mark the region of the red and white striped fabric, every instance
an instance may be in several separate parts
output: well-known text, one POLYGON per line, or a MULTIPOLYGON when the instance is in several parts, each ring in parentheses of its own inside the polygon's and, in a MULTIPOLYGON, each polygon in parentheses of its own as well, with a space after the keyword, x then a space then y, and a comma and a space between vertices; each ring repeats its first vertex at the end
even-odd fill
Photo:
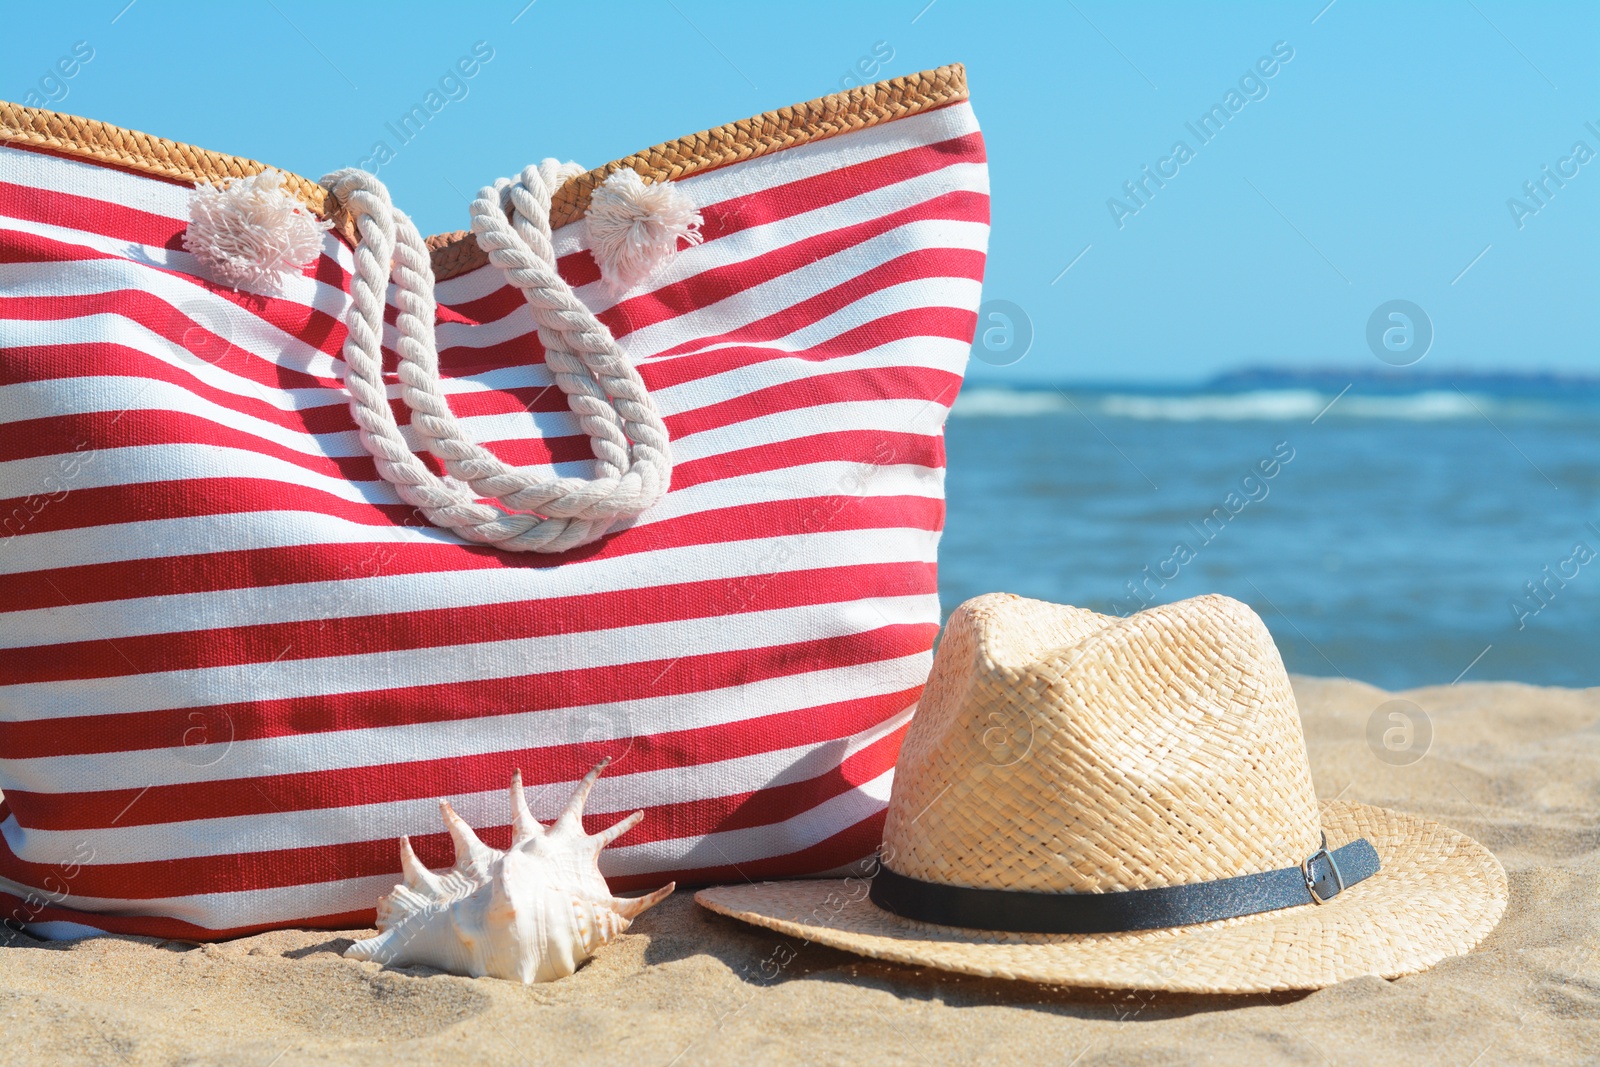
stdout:
MULTIPOLYGON (((210 939, 279 926, 362 927, 399 872, 396 837, 409 833, 425 863, 451 860, 435 798, 447 797, 491 845, 506 844, 504 789, 514 766, 528 779, 535 815, 550 817, 600 756, 614 757, 587 807, 594 828, 638 808, 647 818, 603 857, 613 889, 820 873, 864 856, 877 846, 896 753, 928 668, 939 617, 934 556, 943 515, 943 421, 958 390, 976 319, 989 219, 983 145, 964 101, 683 178, 705 218, 704 241, 619 302, 600 281, 579 222, 556 231, 560 271, 635 359, 671 433, 676 468, 666 500, 602 542, 555 557, 468 547, 403 506, 359 442, 340 377, 352 250, 330 234, 321 258, 269 296, 209 282, 183 246, 190 190, 182 184, 0 143, 0 913, 47 938, 109 932, 210 939)), ((547 374, 525 303, 491 266, 439 282, 439 346, 451 404, 470 434, 508 461, 588 476, 588 444, 547 374)))

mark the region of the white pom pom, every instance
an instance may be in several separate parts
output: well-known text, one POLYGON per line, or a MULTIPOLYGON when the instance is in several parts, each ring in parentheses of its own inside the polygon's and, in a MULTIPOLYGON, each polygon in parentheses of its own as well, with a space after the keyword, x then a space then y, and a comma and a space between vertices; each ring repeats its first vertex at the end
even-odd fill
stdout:
POLYGON ((322 235, 333 223, 319 219, 297 198, 280 188, 284 176, 272 168, 252 177, 233 180, 223 187, 198 182, 191 199, 191 220, 183 239, 185 247, 220 280, 234 288, 275 286, 282 274, 297 272, 316 257, 322 246, 322 235))
POLYGON ((587 231, 591 251, 607 284, 617 292, 641 283, 676 256, 680 239, 693 246, 703 239, 698 229, 704 222, 689 196, 675 183, 667 181, 647 185, 633 169, 622 169, 613 174, 593 192, 587 214, 587 231))

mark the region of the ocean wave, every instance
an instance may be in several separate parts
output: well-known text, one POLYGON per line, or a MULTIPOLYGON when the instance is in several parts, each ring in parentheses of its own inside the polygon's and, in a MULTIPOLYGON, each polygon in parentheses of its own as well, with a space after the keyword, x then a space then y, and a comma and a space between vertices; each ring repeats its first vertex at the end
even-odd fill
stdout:
POLYGON ((965 389, 959 394, 951 412, 952 416, 993 417, 1036 416, 1072 410, 1067 398, 1058 392, 1024 391, 990 387, 965 389))
POLYGON ((1501 406, 1500 402, 1491 398, 1454 392, 1430 391, 1404 396, 1346 396, 1330 412, 1331 417, 1336 411, 1345 417, 1385 418, 1424 421, 1430 420, 1479 417, 1493 408, 1501 406))
POLYGON ((1453 391, 1433 390, 1401 395, 1343 395, 1312 389, 1278 389, 1231 393, 1201 393, 1185 395, 1149 395, 1114 393, 1096 397, 1082 393, 1076 401, 1057 391, 1029 391, 985 386, 962 391, 953 408, 951 415, 969 417, 1020 417, 1050 415, 1074 410, 1074 405, 1111 417, 1150 421, 1287 421, 1319 418, 1433 421, 1491 416, 1498 408, 1528 416, 1530 405, 1453 391))
POLYGON ((1102 398, 1099 407, 1106 415, 1145 420, 1188 421, 1208 420, 1229 421, 1262 420, 1275 421, 1315 417, 1330 400, 1316 390, 1292 389, 1288 390, 1267 390, 1233 394, 1203 394, 1187 396, 1148 396, 1113 394, 1102 398))
POLYGON ((1099 406, 1105 414, 1132 419, 1182 421, 1281 421, 1316 418, 1324 414, 1329 418, 1359 418, 1410 421, 1430 421, 1481 417, 1499 404, 1485 395, 1475 397, 1453 391, 1430 391, 1398 395, 1333 395, 1310 389, 1284 389, 1238 393, 1164 397, 1115 394, 1104 397, 1099 406))

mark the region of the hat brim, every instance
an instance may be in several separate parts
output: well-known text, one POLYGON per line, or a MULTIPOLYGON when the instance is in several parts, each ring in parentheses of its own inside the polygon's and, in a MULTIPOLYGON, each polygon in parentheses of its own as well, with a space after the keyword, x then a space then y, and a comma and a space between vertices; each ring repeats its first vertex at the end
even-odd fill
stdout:
POLYGON ((1073 986, 1210 993, 1253 993, 1322 988, 1362 974, 1393 978, 1425 970, 1445 958, 1468 952, 1494 928, 1506 908, 1508 889, 1504 869, 1488 850, 1467 836, 1423 818, 1360 804, 1336 802, 1323 806, 1322 817, 1330 848, 1366 836, 1380 856, 1380 871, 1321 905, 1310 904, 1246 917, 1168 929, 1097 935, 1018 934, 939 926, 908 920, 878 908, 866 899, 866 879, 802 881, 713 887, 696 893, 697 902, 715 912, 813 942, 875 958, 977 975, 1073 986))

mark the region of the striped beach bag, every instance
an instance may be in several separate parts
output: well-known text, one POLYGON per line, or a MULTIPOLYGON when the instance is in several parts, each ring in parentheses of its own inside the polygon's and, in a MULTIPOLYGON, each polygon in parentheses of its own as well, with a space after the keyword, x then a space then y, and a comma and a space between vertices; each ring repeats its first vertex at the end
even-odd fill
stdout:
POLYGON ((974 333, 988 229, 986 158, 958 65, 869 85, 670 142, 589 172, 548 162, 484 188, 471 206, 472 231, 423 240, 374 176, 351 170, 315 182, 239 159, 56 113, 0 103, 0 917, 47 939, 111 932, 207 940, 282 926, 361 927, 397 879, 400 835, 434 868, 451 862, 437 800, 445 797, 496 848, 508 841, 504 788, 520 767, 536 816, 552 817, 589 767, 611 760, 587 807, 594 830, 638 809, 645 819, 602 857, 612 889, 819 874, 860 859, 878 845, 895 757, 927 672, 939 619, 935 555, 943 514, 943 431, 974 333))

